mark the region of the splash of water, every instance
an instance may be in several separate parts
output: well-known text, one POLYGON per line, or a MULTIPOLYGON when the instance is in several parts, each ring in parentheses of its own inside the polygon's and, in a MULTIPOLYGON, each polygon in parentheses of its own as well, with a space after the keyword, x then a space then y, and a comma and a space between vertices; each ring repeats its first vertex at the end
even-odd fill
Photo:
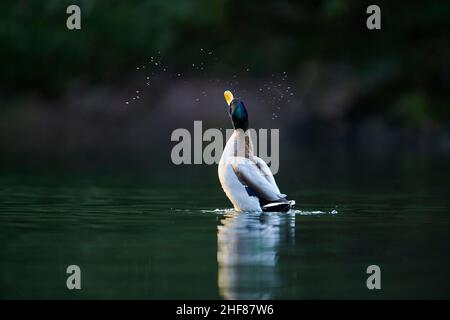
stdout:
MULTIPOLYGON (((273 108, 273 112, 271 116, 271 120, 279 120, 280 105, 292 102, 290 99, 294 94, 291 85, 287 84, 288 75, 285 70, 280 74, 272 74, 269 82, 263 84, 256 92, 256 101, 261 104, 266 104, 273 108)), ((153 80, 152 78, 155 74, 164 72, 170 74, 169 68, 164 62, 160 50, 158 53, 148 59, 146 64, 137 66, 136 69, 139 72, 145 72, 144 88, 150 87, 153 80), (151 71, 151 77, 149 74, 151 71)), ((214 51, 201 48, 199 50, 198 60, 189 63, 191 70, 204 75, 206 70, 209 68, 209 63, 214 63, 220 60, 214 51)), ((237 92, 245 93, 249 91, 245 86, 241 84, 241 76, 246 77, 250 70, 250 66, 245 65, 240 72, 235 73, 231 77, 232 81, 219 79, 215 79, 217 83, 221 83, 225 86, 237 92)), ((144 92, 139 96, 135 95, 129 98, 124 101, 125 105, 136 103, 144 98, 144 92)), ((182 80, 182 74, 176 72, 170 77, 174 80, 182 80)), ((197 96, 193 100, 198 103, 201 99, 197 96)), ((206 97, 208 93, 202 92, 201 96, 206 97)))

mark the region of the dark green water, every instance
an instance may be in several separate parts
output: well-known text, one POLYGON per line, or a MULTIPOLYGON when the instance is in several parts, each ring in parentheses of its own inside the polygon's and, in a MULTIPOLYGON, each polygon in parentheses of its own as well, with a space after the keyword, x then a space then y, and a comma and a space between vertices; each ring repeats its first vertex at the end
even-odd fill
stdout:
POLYGON ((150 169, 143 173, 116 171, 101 172, 64 170, 3 171, 0 181, 0 298, 251 298, 450 298, 450 209, 448 164, 446 160, 418 159, 382 160, 370 159, 350 161, 326 156, 315 161, 304 161, 282 164, 278 177, 281 188, 298 202, 297 210, 288 214, 240 214, 226 209, 230 207, 218 184, 215 168, 201 166, 194 170, 179 167, 160 170, 156 176, 150 169), (80 265, 82 290, 69 291, 66 287, 66 267, 72 264, 80 265), (373 264, 381 267, 381 290, 369 291, 366 287, 366 267, 373 264))

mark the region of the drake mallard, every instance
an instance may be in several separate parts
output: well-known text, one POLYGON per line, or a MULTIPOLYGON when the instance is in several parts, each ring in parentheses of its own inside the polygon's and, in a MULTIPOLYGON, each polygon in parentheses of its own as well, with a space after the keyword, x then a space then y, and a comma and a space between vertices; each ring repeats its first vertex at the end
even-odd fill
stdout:
POLYGON ((286 195, 280 192, 272 173, 265 161, 253 154, 253 145, 251 137, 248 131, 248 113, 242 100, 234 98, 232 93, 227 90, 224 95, 228 108, 228 112, 235 130, 227 142, 220 160, 218 168, 219 180, 224 191, 236 210, 241 211, 265 211, 286 212, 295 205, 295 200, 288 200, 286 195))

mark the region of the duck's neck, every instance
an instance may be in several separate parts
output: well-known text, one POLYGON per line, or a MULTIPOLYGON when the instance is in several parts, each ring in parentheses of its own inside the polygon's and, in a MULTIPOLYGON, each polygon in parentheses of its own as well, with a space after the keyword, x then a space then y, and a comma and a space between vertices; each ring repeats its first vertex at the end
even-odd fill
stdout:
POLYGON ((246 130, 245 132, 241 129, 236 129, 233 134, 232 139, 229 140, 233 143, 233 150, 234 156, 239 156, 247 158, 249 158, 254 155, 253 154, 253 145, 251 137, 249 130, 246 130))

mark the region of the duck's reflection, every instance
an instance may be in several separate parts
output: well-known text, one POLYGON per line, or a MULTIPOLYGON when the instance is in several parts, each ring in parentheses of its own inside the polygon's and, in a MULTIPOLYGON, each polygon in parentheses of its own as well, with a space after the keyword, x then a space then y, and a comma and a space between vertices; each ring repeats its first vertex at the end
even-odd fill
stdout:
POLYGON ((218 285, 221 296, 226 299, 268 299, 277 297, 281 285, 278 264, 280 246, 290 243, 295 238, 295 215, 271 213, 254 214, 250 213, 231 213, 219 217, 217 234, 218 244, 217 256, 218 264, 218 285))

